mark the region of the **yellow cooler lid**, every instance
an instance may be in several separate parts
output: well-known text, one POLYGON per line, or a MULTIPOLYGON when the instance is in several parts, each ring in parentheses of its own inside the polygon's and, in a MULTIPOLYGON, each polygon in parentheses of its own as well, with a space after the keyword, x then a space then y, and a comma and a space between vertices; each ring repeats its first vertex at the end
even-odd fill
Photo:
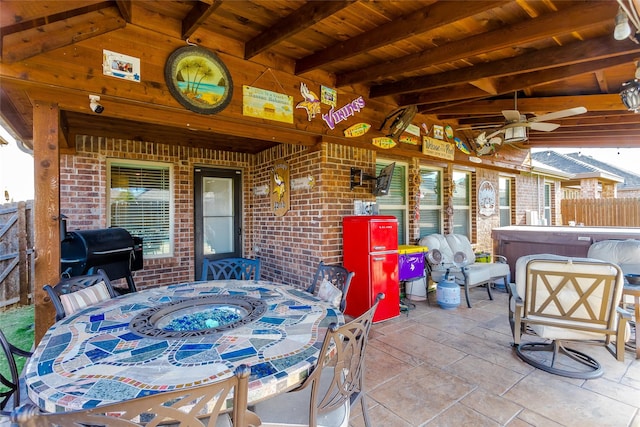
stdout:
POLYGON ((419 253, 423 253, 428 252, 428 248, 426 246, 410 245, 399 245, 398 248, 398 253, 401 254, 419 253))

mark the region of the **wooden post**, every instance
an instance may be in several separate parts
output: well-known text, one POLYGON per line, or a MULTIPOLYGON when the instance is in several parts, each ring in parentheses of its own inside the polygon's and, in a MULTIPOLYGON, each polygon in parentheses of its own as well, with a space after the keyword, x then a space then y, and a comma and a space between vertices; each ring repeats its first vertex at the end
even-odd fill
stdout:
POLYGON ((59 109, 57 104, 39 101, 34 102, 33 117, 34 179, 34 206, 35 256, 34 260, 35 268, 34 288, 35 320, 35 344, 39 343, 49 327, 54 323, 55 311, 43 287, 47 283, 55 284, 59 281, 60 273, 60 231, 59 222, 60 218, 59 173, 60 168, 59 157, 58 131, 59 127, 59 109))
POLYGON ((29 279, 27 273, 28 266, 27 263, 27 234, 26 211, 26 203, 23 201, 19 201, 17 208, 18 243, 18 261, 19 291, 20 305, 28 305, 29 283, 29 279))

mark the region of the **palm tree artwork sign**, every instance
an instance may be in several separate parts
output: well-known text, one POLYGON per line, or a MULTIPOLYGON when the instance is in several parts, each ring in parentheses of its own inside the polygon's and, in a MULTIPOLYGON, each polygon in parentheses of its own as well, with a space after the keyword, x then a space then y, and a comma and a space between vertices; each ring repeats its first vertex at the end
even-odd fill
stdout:
POLYGON ((228 105, 231 100, 233 89, 233 85, 230 73, 224 64, 212 51, 196 46, 186 46, 175 50, 169 57, 165 66, 165 79, 170 92, 179 103, 189 110, 202 114, 213 114, 221 111, 228 105))

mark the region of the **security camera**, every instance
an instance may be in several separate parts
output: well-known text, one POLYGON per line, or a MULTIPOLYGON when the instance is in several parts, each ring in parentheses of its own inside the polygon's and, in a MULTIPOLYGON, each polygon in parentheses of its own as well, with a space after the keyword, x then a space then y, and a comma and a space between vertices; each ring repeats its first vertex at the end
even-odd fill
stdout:
POLYGON ((90 107, 92 111, 98 114, 100 114, 104 111, 104 107, 99 103, 100 99, 100 96, 94 95, 89 95, 90 103, 90 107))

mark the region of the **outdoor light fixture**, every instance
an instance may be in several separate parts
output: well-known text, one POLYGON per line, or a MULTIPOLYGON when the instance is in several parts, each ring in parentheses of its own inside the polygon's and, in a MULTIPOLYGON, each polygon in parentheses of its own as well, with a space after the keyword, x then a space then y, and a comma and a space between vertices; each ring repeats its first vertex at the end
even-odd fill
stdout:
POLYGON ((523 126, 516 126, 512 127, 505 128, 504 137, 504 142, 509 143, 514 143, 526 141, 528 138, 527 131, 527 127, 523 126))
POLYGON ((631 35, 631 28, 629 24, 628 14, 620 7, 616 16, 615 21, 614 38, 617 40, 623 40, 627 38, 631 35))
POLYGON ((634 111, 632 112, 638 113, 640 108, 640 83, 638 79, 633 79, 622 84, 622 89, 620 93, 621 99, 623 103, 629 111, 634 111))
POLYGON ((622 84, 622 89, 620 93, 621 99, 623 103, 629 111, 634 111, 632 112, 638 113, 640 109, 640 66, 637 65, 633 81, 632 79, 622 84))
POLYGON ((640 31, 640 16, 636 4, 636 0, 617 0, 619 8, 615 18, 614 37, 617 40, 622 40, 629 39, 638 44, 639 42, 635 35, 640 31))

